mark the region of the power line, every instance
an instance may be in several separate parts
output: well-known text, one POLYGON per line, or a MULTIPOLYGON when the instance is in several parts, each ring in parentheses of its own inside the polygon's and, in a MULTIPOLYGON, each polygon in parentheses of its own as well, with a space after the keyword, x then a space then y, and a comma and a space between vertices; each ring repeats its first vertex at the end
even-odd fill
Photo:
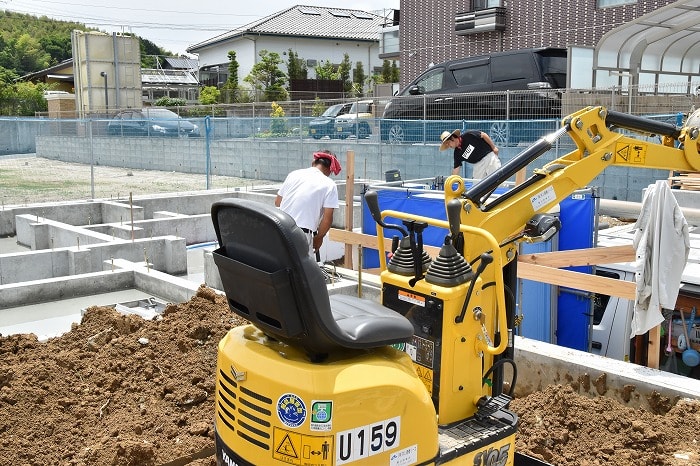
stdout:
MULTIPOLYGON (((84 24, 86 27, 133 33, 147 37, 153 41, 160 31, 180 31, 210 33, 215 37, 240 29, 247 24, 270 15, 259 15, 212 12, 173 10, 146 8, 135 8, 119 6, 109 6, 71 1, 43 0, 41 2, 29 0, 0 0, 0 7, 8 11, 34 16, 40 21, 45 17, 51 19, 84 24), (154 12, 160 15, 168 14, 187 15, 184 21, 180 23, 139 20, 139 16, 153 16, 154 12), (101 9, 129 14, 125 19, 113 19, 121 14, 114 13, 111 17, 93 14, 101 9), (83 11, 72 13, 66 13, 67 7, 81 7, 83 11), (205 21, 211 16, 215 16, 222 21, 217 24, 213 24, 205 21), (193 17, 204 20, 196 23, 192 22, 193 17), (231 21, 226 18, 238 18, 238 24, 231 21)), ((189 44, 203 42, 209 38, 179 40, 170 36, 168 38, 157 39, 172 43, 189 44)), ((111 14, 105 11, 105 15, 111 14)))
POLYGON ((73 6, 109 9, 132 13, 136 11, 162 14, 166 13, 187 15, 189 19, 196 16, 237 17, 237 18, 246 17, 260 18, 263 16, 220 13, 195 12, 172 10, 157 10, 145 8, 129 8, 59 1, 43 0, 39 6, 34 2, 26 2, 9 0, 1 3, 5 5, 4 10, 36 16, 38 21, 43 16, 58 20, 81 23, 91 27, 136 28, 145 28, 155 30, 168 30, 195 31, 221 33, 226 32, 241 26, 248 22, 237 24, 233 24, 225 20, 220 24, 186 22, 186 24, 149 21, 140 21, 131 16, 127 19, 118 19, 79 13, 66 13, 64 8, 58 10, 46 6, 50 4, 64 6, 73 6))
MULTIPOLYGON (((97 5, 94 3, 78 3, 46 0, 42 0, 40 3, 42 7, 46 4, 52 4, 64 6, 72 6, 87 7, 95 9, 109 9, 129 12, 138 11, 158 13, 173 13, 191 16, 204 15, 202 16, 231 17, 248 17, 261 18, 265 15, 257 15, 215 12, 188 11, 178 10, 171 10, 155 9, 141 8, 125 7, 101 5, 97 5)), ((20 2, 9 0, 0 3, 19 3, 20 5, 24 2, 20 2)), ((32 8, 32 6, 27 5, 26 8, 32 8)), ((40 2, 29 2, 35 4, 40 2)))

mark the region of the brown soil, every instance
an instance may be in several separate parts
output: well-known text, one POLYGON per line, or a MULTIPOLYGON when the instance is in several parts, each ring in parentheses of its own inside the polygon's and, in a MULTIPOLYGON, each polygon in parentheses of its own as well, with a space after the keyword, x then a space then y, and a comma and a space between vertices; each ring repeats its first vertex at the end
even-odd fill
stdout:
POLYGON ((696 400, 682 399, 666 413, 656 414, 624 406, 613 400, 603 397, 589 398, 579 395, 569 385, 552 385, 543 390, 513 401, 510 408, 520 416, 521 423, 516 439, 516 450, 560 466, 589 466, 600 465, 613 466, 652 465, 687 466, 700 464, 700 402, 696 400))
MULTIPOLYGON (((122 316, 109 307, 91 307, 80 323, 62 336, 40 344, 33 335, 0 337, 0 465, 23 465, 54 464, 82 466, 214 465, 213 419, 214 413, 215 361, 218 342, 229 328, 243 323, 229 311, 224 297, 202 286, 195 297, 185 303, 169 305, 161 318, 149 322, 135 316, 122 316)), ((516 449, 561 466, 602 465, 620 466, 639 465, 700 465, 700 403, 682 400, 665 415, 657 415, 629 408, 602 397, 591 399, 578 395, 568 386, 557 385, 513 401, 512 408, 522 417, 516 449)))

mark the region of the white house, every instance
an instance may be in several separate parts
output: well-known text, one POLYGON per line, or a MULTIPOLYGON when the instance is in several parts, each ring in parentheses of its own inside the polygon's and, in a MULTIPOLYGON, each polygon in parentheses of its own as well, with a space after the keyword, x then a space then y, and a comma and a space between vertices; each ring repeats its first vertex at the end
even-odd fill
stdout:
POLYGON ((238 72, 239 84, 249 74, 254 64, 258 62, 260 50, 278 53, 282 59, 281 69, 286 72, 287 55, 290 48, 301 59, 305 60, 309 71, 308 78, 315 78, 314 66, 327 60, 336 65, 340 64, 346 52, 354 69, 357 62, 362 62, 365 74, 370 75, 381 68, 383 60, 379 58, 379 46, 380 30, 386 22, 385 18, 376 14, 357 10, 297 5, 259 20, 197 44, 188 47, 186 52, 198 55, 200 71, 199 77, 201 84, 219 87, 228 77, 229 51, 235 51, 239 65, 238 72))

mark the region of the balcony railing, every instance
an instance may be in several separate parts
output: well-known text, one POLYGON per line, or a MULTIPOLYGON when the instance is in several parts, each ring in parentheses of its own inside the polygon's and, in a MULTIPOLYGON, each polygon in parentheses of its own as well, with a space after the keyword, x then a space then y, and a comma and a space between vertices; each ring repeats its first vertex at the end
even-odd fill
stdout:
POLYGON ((501 31, 506 29, 506 8, 499 7, 490 8, 458 13, 455 15, 455 30, 457 35, 465 35, 493 31, 501 31))

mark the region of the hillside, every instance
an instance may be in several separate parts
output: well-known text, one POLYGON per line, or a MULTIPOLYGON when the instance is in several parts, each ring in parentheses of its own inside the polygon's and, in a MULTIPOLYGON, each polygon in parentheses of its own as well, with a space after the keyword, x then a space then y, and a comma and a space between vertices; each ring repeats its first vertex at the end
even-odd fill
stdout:
MULTIPOLYGON (((0 82, 10 83, 18 77, 47 68, 72 57, 71 36, 71 30, 97 31, 98 29, 88 27, 81 23, 55 20, 45 16, 39 17, 31 15, 12 12, 5 10, 0 10, 0 82)), ((153 60, 152 55, 174 55, 150 41, 139 37, 143 60, 153 60)), ((149 63, 143 63, 147 67, 149 63)))

